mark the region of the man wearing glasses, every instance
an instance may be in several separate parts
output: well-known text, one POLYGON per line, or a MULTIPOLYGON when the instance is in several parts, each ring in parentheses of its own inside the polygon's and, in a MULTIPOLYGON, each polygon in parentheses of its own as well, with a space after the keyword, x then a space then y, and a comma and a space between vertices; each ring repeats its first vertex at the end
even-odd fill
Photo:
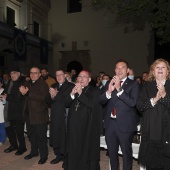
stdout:
POLYGON ((67 114, 65 105, 65 101, 64 99, 69 95, 71 91, 74 86, 74 84, 67 81, 66 77, 63 70, 57 70, 56 73, 56 78, 57 82, 51 86, 49 90, 48 101, 51 106, 50 126, 50 144, 53 148, 54 153, 56 156, 57 157, 50 162, 51 164, 55 164, 63 160, 64 148, 65 144, 66 130, 66 118, 67 114))
POLYGON ((100 139, 101 117, 101 107, 98 101, 100 93, 100 90, 96 88, 89 85, 91 78, 91 74, 87 71, 81 71, 77 78, 77 82, 71 92, 66 99, 68 106, 70 107, 68 115, 68 120, 67 147, 64 164, 64 170, 91 170, 89 169, 96 170, 100 169, 99 163, 100 151, 100 139))
POLYGON ((39 155, 37 154, 40 153, 40 159, 38 163, 39 164, 44 164, 46 161, 48 157, 47 135, 47 125, 49 120, 48 111, 48 107, 46 103, 46 97, 48 93, 49 89, 47 84, 39 77, 41 76, 40 69, 37 67, 32 67, 30 70, 30 75, 31 81, 28 85, 20 87, 20 91, 26 98, 26 103, 24 109, 25 116, 28 136, 31 144, 31 150, 29 155, 25 156, 24 160, 25 159, 28 160, 39 155))

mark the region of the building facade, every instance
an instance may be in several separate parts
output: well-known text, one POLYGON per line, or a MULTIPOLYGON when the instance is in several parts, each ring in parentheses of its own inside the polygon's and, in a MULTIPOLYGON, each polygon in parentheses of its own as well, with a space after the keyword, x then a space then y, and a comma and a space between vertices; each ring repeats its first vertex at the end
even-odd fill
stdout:
MULTIPOLYGON (((51 31, 51 26, 48 22, 48 13, 51 7, 50 1, 39 0, 33 1, 35 0, 1 0, 0 3, 0 59, 1 73, 7 71, 14 65, 21 67, 21 72, 24 74, 29 74, 29 70, 31 66, 47 67, 53 63, 52 54, 52 43, 49 41, 51 34, 49 31, 51 31)), ((49 67, 53 70, 52 66, 49 67)))
POLYGON ((154 46, 152 40, 150 27, 146 24, 145 30, 125 33, 125 25, 116 25, 114 21, 115 20, 115 16, 106 10, 102 10, 98 11, 93 8, 90 0, 72 1, 74 0, 0 0, 0 60, 1 66, 4 70, 14 64, 18 64, 24 74, 28 73, 30 66, 35 65, 42 67, 46 67, 53 76, 56 69, 63 69, 68 71, 75 67, 80 71, 80 69, 85 69, 90 71, 93 75, 97 75, 99 71, 103 71, 112 76, 114 71, 114 62, 119 58, 124 58, 130 63, 130 67, 134 70, 135 75, 141 75, 142 71, 147 71, 150 64, 154 59, 154 46))

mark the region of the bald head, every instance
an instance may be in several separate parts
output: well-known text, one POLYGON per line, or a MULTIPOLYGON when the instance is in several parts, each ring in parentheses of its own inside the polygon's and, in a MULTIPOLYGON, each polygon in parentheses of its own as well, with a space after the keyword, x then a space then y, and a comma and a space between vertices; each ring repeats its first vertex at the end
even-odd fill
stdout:
POLYGON ((80 72, 77 78, 77 81, 82 85, 80 86, 84 87, 88 86, 90 81, 91 81, 91 75, 88 71, 84 70, 80 72))

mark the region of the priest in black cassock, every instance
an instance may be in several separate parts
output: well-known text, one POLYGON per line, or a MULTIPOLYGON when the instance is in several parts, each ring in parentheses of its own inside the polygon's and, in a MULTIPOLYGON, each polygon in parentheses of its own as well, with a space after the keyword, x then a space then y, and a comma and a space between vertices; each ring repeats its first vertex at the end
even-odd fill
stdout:
POLYGON ((49 94, 47 97, 47 102, 51 105, 50 124, 50 144, 53 148, 54 153, 56 156, 57 157, 50 162, 51 164, 55 164, 63 160, 64 149, 66 133, 66 122, 65 124, 66 118, 66 112, 65 103, 64 101, 65 97, 69 95, 71 91, 74 86, 74 84, 67 81, 63 70, 57 70, 56 73, 56 78, 57 82, 51 86, 49 90, 49 94))
POLYGON ((100 170, 99 162, 100 156, 100 136, 101 118, 102 112, 101 107, 98 101, 99 100, 100 90, 94 87, 89 85, 89 83, 91 80, 91 74, 87 71, 81 71, 77 78, 77 82, 71 93, 66 99, 68 106, 70 107, 68 117, 68 126, 67 141, 67 145, 64 163, 64 170, 100 170))

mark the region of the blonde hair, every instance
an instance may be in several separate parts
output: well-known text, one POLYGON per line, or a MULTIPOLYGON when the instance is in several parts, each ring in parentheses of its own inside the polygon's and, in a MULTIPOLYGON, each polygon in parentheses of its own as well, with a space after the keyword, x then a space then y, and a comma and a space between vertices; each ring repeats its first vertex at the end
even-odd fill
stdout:
POLYGON ((154 76, 153 72, 157 64, 162 63, 160 62, 164 62, 166 64, 168 72, 166 79, 170 79, 170 66, 168 61, 164 59, 160 58, 156 60, 155 60, 150 67, 149 75, 148 76, 147 81, 151 81, 155 80, 155 76, 154 76))

